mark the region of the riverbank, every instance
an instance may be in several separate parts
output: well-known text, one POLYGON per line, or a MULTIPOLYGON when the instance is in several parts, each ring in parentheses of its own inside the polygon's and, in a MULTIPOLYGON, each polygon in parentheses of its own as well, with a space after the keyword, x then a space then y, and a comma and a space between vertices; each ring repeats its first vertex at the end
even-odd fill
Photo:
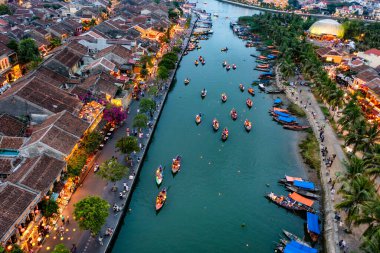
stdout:
POLYGON ((323 208, 324 240, 326 252, 333 253, 341 252, 338 246, 338 241, 344 239, 351 250, 356 250, 359 245, 358 239, 360 235, 349 234, 345 233, 343 227, 338 226, 338 222, 334 218, 337 211, 335 208, 335 204, 340 202, 340 196, 335 194, 331 189, 339 189, 340 187, 337 177, 345 172, 343 162, 346 158, 344 153, 340 145, 340 141, 328 121, 325 120, 325 116, 320 107, 317 101, 311 92, 310 87, 301 86, 292 88, 284 85, 281 80, 281 74, 277 65, 275 69, 276 75, 276 85, 280 88, 284 89, 288 98, 294 103, 303 108, 315 136, 318 141, 320 150, 326 147, 330 154, 336 154, 337 161, 330 167, 327 167, 325 162, 321 158, 320 173, 320 180, 323 192, 323 208), (321 127, 324 131, 325 138, 323 142, 322 142, 319 137, 321 127))
POLYGON ((375 20, 362 19, 354 18, 340 17, 330 16, 332 15, 314 14, 305 13, 291 12, 274 9, 262 7, 254 5, 250 5, 228 0, 216 0, 218 1, 242 7, 258 10, 262 11, 275 13, 286 14, 298 15, 306 17, 312 17, 322 19, 346 20, 344 19, 352 20, 359 20, 365 22, 373 23, 380 22, 375 20))

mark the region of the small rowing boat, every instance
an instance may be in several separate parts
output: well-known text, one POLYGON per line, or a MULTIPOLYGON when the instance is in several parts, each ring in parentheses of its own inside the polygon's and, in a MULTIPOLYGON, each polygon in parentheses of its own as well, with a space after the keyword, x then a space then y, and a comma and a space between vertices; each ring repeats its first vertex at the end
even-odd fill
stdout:
POLYGON ((288 196, 277 196, 272 192, 268 194, 267 193, 266 197, 277 205, 289 210, 297 211, 302 212, 310 212, 315 213, 315 209, 310 206, 315 202, 301 196, 296 193, 293 193, 288 196), (298 195, 293 195, 296 194, 298 195))
POLYGON ((283 234, 284 232, 285 236, 294 241, 298 242, 298 243, 308 247, 312 247, 309 244, 299 237, 295 235, 288 231, 284 230, 283 229, 283 234))
POLYGON ((221 94, 221 99, 223 103, 227 101, 227 95, 224 93, 221 94))
POLYGON ((306 126, 292 125, 285 125, 287 124, 283 125, 283 128, 286 129, 296 131, 302 131, 310 128, 310 126, 306 126))
POLYGON ((226 128, 224 128, 221 136, 222 141, 226 141, 228 137, 229 133, 228 129, 226 128))
POLYGON ((195 60, 194 64, 197 66, 198 66, 199 62, 198 60, 195 60))
POLYGON ((244 123, 244 126, 247 132, 249 132, 250 131, 252 127, 252 124, 247 118, 244 123))
POLYGON ((178 155, 173 159, 172 164, 172 173, 175 174, 180 170, 181 166, 181 158, 182 160, 181 156, 178 155))
POLYGON ((212 128, 213 126, 214 131, 218 131, 219 127, 219 123, 217 119, 215 118, 212 123, 212 128))
POLYGON ((236 120, 238 116, 237 111, 233 108, 230 112, 230 113, 232 120, 236 120))
POLYGON ((228 72, 231 68, 231 66, 229 65, 228 66, 227 64, 226 69, 228 72))
POLYGON ((167 191, 165 187, 164 189, 160 191, 160 192, 156 198, 156 206, 155 204, 156 211, 159 211, 163 206, 166 200, 167 196, 167 191))
POLYGON ((221 51, 223 52, 227 52, 228 50, 228 48, 226 47, 224 48, 222 48, 221 51))
POLYGON ((207 90, 204 88, 201 92, 201 97, 202 99, 205 98, 207 94, 207 90))
POLYGON ((162 184, 163 176, 163 169, 161 164, 158 169, 156 171, 156 176, 155 174, 156 180, 157 187, 158 186, 160 186, 161 182, 162 184))
POLYGON ((286 189, 291 191, 294 192, 295 192, 303 196, 315 199, 319 199, 320 197, 320 196, 314 193, 310 192, 306 190, 300 189, 291 185, 286 185, 286 189))
POLYGON ((259 85, 258 85, 260 90, 262 91, 266 91, 264 90, 266 89, 263 83, 259 83, 259 85))
POLYGON ((190 83, 190 79, 186 78, 184 81, 185 86, 186 85, 190 83))
POLYGON ((224 61, 222 64, 223 67, 226 67, 227 65, 227 61, 224 61))
POLYGON ((255 94, 254 89, 253 88, 249 88, 248 91, 248 93, 252 95, 253 97, 255 94))
POLYGON ((247 104, 248 108, 251 108, 253 105, 253 103, 251 99, 249 98, 247 98, 246 102, 246 106, 247 104))
POLYGON ((239 84, 239 88, 243 93, 245 89, 245 88, 243 84, 239 84))
POLYGON ((233 70, 236 70, 237 67, 234 63, 232 66, 233 70))
POLYGON ((205 63, 205 60, 202 60, 201 63, 203 65, 205 65, 206 61, 205 63))
POLYGON ((201 113, 200 113, 196 115, 195 120, 195 121, 197 125, 201 123, 202 117, 201 118, 201 113))

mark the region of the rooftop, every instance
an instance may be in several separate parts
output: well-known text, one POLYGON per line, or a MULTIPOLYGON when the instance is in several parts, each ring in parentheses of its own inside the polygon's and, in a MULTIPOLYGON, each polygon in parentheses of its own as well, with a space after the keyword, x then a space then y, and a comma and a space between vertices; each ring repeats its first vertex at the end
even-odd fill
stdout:
POLYGON ((7 114, 0 114, 0 135, 13 136, 18 137, 24 136, 25 126, 23 122, 12 116, 7 114))

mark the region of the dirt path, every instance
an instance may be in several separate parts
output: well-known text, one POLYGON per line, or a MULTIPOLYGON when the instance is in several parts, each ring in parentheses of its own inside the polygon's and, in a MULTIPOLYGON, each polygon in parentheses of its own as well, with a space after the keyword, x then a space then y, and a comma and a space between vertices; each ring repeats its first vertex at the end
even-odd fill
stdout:
POLYGON ((284 89, 288 98, 294 103, 303 108, 306 113, 309 122, 320 145, 320 150, 327 148, 328 152, 326 158, 331 158, 335 154, 336 156, 331 167, 326 167, 325 158, 321 155, 321 173, 320 171, 321 184, 323 188, 324 224, 324 237, 327 252, 332 253, 342 252, 343 250, 339 249, 338 242, 342 239, 346 241, 348 248, 347 252, 358 249, 360 243, 358 239, 361 235, 359 229, 354 229, 353 233, 349 234, 344 231, 345 227, 335 219, 335 212, 338 212, 342 221, 346 217, 345 212, 336 210, 335 205, 339 203, 342 199, 340 195, 335 193, 341 186, 337 179, 338 175, 344 175, 345 169, 343 162, 346 158, 345 154, 341 146, 343 143, 337 136, 335 132, 325 117, 321 109, 319 104, 311 92, 309 87, 305 86, 283 86, 282 81, 281 74, 276 66, 276 83, 278 87, 284 89), (320 134, 321 128, 324 136, 323 142, 321 141, 320 134))

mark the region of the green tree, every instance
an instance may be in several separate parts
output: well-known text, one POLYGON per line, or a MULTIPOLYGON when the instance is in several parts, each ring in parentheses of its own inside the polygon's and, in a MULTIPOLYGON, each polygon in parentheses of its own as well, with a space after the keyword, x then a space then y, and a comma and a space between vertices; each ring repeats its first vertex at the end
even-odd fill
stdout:
POLYGON ((18 55, 20 62, 25 63, 36 60, 39 56, 39 51, 37 46, 34 40, 30 38, 28 38, 20 41, 18 48, 18 55))
POLYGON ((149 87, 149 89, 148 93, 151 95, 156 96, 158 92, 158 89, 156 85, 155 86, 149 87))
POLYGON ((16 52, 18 52, 18 46, 19 46, 16 40, 12 39, 8 42, 7 47, 15 51, 16 52))
POLYGON ((0 15, 4 15, 7 14, 11 15, 12 13, 9 7, 7 6, 9 5, 4 4, 0 4, 0 15))
POLYGON ((87 156, 86 152, 82 149, 77 149, 67 161, 68 175, 72 177, 79 176, 85 164, 86 164, 87 156))
POLYGON ((167 68, 164 66, 160 66, 158 69, 157 73, 158 77, 162 80, 166 80, 169 76, 169 72, 167 68))
POLYGON ((156 107, 156 103, 151 99, 147 98, 142 98, 144 99, 141 99, 139 107, 140 107, 140 111, 144 113, 148 112, 152 112, 154 111, 156 107))
POLYGON ((61 38, 52 38, 50 41, 51 46, 53 47, 57 47, 61 45, 62 43, 60 39, 61 38))
POLYGON ((83 147, 87 154, 91 154, 98 148, 102 141, 103 137, 99 132, 95 131, 93 131, 85 136, 82 141, 81 143, 83 147))
POLYGON ((107 201, 97 196, 89 196, 74 204, 74 217, 78 224, 81 230, 89 230, 93 234, 98 234, 105 223, 107 218, 109 214, 109 210, 110 206, 107 201))
POLYGON ((136 152, 140 151, 137 138, 133 136, 125 136, 127 137, 122 137, 122 138, 118 140, 115 146, 121 152, 128 155, 134 151, 136 152))
POLYGON ((25 253, 18 244, 13 244, 13 249, 9 252, 12 253, 25 253))
POLYGON ((70 253, 70 251, 65 245, 61 243, 62 244, 57 244, 54 248, 52 252, 53 253, 70 253))
POLYGON ((41 206, 42 204, 41 209, 43 216, 47 217, 48 218, 52 216, 53 214, 57 214, 58 213, 58 209, 59 207, 56 201, 52 199, 46 200, 46 199, 42 201, 41 206))
POLYGON ((112 158, 108 160, 107 160, 100 165, 99 170, 97 173, 97 175, 106 180, 115 183, 120 180, 127 175, 129 171, 128 167, 125 166, 119 163, 116 158, 112 158))
POLYGON ((143 114, 137 114, 133 120, 133 127, 138 128, 146 128, 148 123, 148 119, 147 115, 143 114))
POLYGON ((368 238, 373 238, 377 233, 380 237, 380 199, 377 195, 374 199, 370 200, 365 203, 364 204, 362 208, 362 213, 359 218, 355 221, 355 225, 367 224, 367 227, 364 233, 364 236, 368 238))
POLYGON ((380 252, 380 233, 377 233, 376 235, 371 238, 365 237, 363 238, 363 242, 360 247, 361 251, 365 253, 376 253, 380 252))

